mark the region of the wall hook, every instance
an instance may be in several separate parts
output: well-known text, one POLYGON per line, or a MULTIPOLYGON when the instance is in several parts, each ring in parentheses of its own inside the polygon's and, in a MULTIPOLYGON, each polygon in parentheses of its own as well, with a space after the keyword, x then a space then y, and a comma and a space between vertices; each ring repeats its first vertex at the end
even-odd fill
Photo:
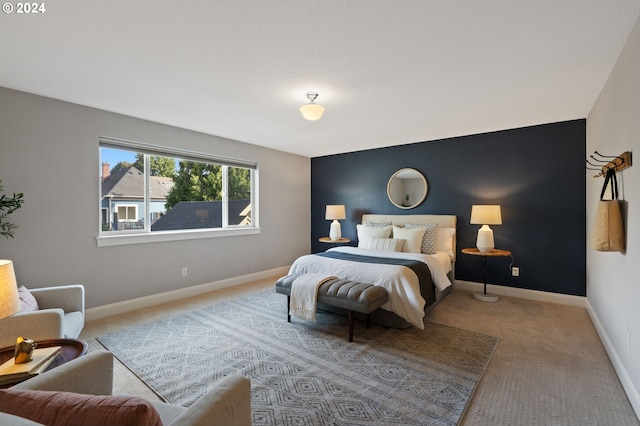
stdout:
POLYGON ((597 158, 592 155, 588 157, 598 163, 607 163, 602 165, 598 164, 598 165, 592 163, 586 159, 586 163, 598 169, 586 168, 590 170, 599 170, 600 172, 593 177, 606 176, 607 170, 613 170, 617 172, 621 171, 631 166, 632 162, 631 157, 631 152, 627 151, 618 156, 606 156, 594 150, 594 153, 603 159, 597 158))

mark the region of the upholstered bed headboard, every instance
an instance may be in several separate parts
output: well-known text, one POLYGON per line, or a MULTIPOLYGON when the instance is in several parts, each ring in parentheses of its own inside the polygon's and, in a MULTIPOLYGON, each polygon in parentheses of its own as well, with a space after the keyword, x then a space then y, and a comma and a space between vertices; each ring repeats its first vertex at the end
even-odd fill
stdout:
POLYGON ((393 225, 399 226, 403 226, 408 223, 417 224, 437 223, 439 227, 443 227, 456 228, 457 222, 457 216, 453 215, 397 215, 375 214, 363 214, 362 218, 362 222, 368 221, 375 222, 392 222, 393 225))
MULTIPOLYGON (((362 219, 362 223, 367 221, 374 222, 390 222, 394 225, 399 226, 403 226, 408 223, 415 224, 420 224, 437 223, 440 228, 450 228, 457 229, 457 216, 453 215, 431 215, 427 214, 423 215, 398 215, 376 214, 363 214, 362 219)), ((455 261, 456 253, 456 239, 454 235, 452 242, 453 257, 452 262, 455 261)))

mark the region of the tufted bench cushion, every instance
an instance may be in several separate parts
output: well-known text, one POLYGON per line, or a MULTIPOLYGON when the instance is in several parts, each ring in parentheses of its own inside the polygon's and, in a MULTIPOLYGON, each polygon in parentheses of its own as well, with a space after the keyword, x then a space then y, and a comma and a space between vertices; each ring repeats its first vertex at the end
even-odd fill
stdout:
MULTIPOLYGON (((344 309, 348 311, 349 330, 349 342, 353 341, 354 312, 359 312, 367 315, 367 328, 369 325, 370 313, 377 309, 388 301, 388 295, 387 290, 379 286, 338 278, 327 281, 320 285, 318 290, 317 303, 344 309)), ((294 274, 282 277, 277 280, 275 288, 276 292, 287 295, 287 309, 288 321, 292 320, 289 313, 291 288, 293 281, 300 275, 294 274)))

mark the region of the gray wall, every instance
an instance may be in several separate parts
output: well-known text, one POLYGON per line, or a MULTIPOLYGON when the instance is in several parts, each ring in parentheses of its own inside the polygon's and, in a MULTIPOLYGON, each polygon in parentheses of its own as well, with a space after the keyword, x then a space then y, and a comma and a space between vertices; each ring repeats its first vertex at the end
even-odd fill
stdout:
MULTIPOLYGON (((640 311, 638 307, 640 300, 640 286, 638 276, 640 261, 640 164, 637 156, 640 151, 640 20, 635 25, 619 58, 608 80, 587 119, 587 154, 596 150, 605 155, 617 155, 628 150, 636 155, 635 164, 618 174, 618 184, 626 218, 626 252, 598 252, 587 247, 587 293, 588 303, 607 350, 637 414, 640 415, 640 311)), ((603 178, 593 179, 591 172, 587 178, 587 235, 591 235, 595 210, 600 194, 603 178)))
POLYGON ((87 308, 258 272, 289 265, 296 257, 309 252, 310 216, 310 162, 309 158, 207 135, 16 91, 0 88, 0 177, 7 192, 24 192, 25 205, 11 216, 11 221, 19 226, 13 239, 0 239, 0 258, 13 259, 18 282, 29 287, 81 283, 86 286, 87 308), (98 217, 99 164, 98 136, 109 136, 259 162, 260 234, 256 235, 106 247, 97 247, 98 217), (189 276, 181 278, 180 269, 188 266, 189 276))

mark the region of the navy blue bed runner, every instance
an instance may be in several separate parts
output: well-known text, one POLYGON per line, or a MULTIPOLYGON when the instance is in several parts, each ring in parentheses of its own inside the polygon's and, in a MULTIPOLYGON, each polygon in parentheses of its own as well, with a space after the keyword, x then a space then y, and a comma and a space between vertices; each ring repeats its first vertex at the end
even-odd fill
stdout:
POLYGON ((421 294, 425 300, 427 306, 435 302, 435 289, 429 268, 425 263, 419 261, 407 259, 388 258, 372 256, 367 256, 349 253, 330 251, 317 253, 314 255, 341 260, 368 263, 396 265, 407 267, 415 273, 419 280, 421 294))

